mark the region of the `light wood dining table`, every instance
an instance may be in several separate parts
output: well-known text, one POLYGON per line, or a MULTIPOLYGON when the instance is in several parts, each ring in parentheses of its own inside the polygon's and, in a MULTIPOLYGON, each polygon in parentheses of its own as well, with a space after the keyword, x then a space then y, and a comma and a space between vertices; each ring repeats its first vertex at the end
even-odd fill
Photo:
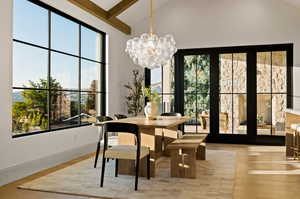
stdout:
MULTIPOLYGON (((169 152, 164 148, 171 142, 178 138, 178 126, 192 119, 189 117, 165 116, 160 116, 155 120, 150 120, 143 117, 134 117, 123 119, 104 122, 100 122, 93 124, 96 126, 101 126, 109 122, 116 122, 130 123, 138 125, 140 130, 141 136, 141 145, 151 148, 150 149, 151 162, 150 167, 150 173, 151 177, 155 177, 155 169, 157 164, 159 160, 162 156, 169 156, 169 152)), ((126 174, 133 175, 135 171, 134 165, 134 161, 130 160, 119 160, 119 165, 123 165, 119 167, 119 174, 126 174)), ((118 145, 135 145, 135 139, 134 135, 130 134, 122 133, 118 133, 118 145)), ((145 177, 147 173, 146 168, 146 160, 141 160, 140 175, 145 177)))

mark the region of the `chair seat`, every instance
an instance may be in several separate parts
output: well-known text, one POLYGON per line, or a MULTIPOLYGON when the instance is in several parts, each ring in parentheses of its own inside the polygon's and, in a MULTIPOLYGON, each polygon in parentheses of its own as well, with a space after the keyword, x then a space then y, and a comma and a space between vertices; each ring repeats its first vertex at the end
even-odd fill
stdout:
MULTIPOLYGON (((136 158, 137 152, 137 148, 136 146, 124 145, 116 145, 118 146, 113 146, 109 148, 105 151, 105 158, 109 158, 124 159, 135 160, 136 158)), ((141 146, 140 153, 140 159, 141 159, 146 156, 150 153, 149 148, 144 146, 141 146)))

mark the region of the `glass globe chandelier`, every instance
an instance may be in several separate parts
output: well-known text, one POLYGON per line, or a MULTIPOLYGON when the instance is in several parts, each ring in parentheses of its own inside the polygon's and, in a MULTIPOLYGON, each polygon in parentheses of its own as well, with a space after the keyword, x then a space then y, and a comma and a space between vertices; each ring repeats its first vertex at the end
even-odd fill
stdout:
POLYGON ((140 37, 136 37, 127 41, 127 44, 125 52, 129 54, 134 63, 143 67, 151 69, 162 66, 166 64, 170 61, 177 50, 175 41, 172 35, 168 34, 163 37, 160 37, 155 34, 153 30, 153 0, 150 0, 150 29, 149 33, 143 33, 140 37))

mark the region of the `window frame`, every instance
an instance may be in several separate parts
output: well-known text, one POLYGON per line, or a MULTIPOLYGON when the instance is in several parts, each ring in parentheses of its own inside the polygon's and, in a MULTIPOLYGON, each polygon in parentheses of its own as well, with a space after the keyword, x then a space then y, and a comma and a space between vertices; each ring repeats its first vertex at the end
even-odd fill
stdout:
MULTIPOLYGON (((60 128, 51 128, 51 93, 64 91, 78 94, 78 117, 82 113, 81 102, 82 104, 81 97, 82 95, 91 93, 100 96, 100 108, 101 112, 97 114, 105 115, 106 111, 106 69, 107 65, 106 58, 106 33, 71 16, 40 1, 34 0, 24 0, 39 6, 48 11, 48 46, 46 47, 35 44, 25 41, 19 40, 15 38, 12 39, 12 46, 15 43, 20 43, 24 45, 46 50, 48 54, 48 60, 47 65, 48 69, 47 76, 48 86, 46 89, 42 89, 21 87, 14 87, 12 81, 12 90, 43 90, 47 91, 48 96, 47 100, 48 116, 47 126, 47 130, 36 131, 32 132, 16 133, 12 132, 12 138, 15 138, 33 135, 51 132, 67 129, 81 127, 91 125, 90 123, 82 123, 80 117, 78 125, 73 125, 67 126, 60 128), (51 71, 52 67, 51 62, 51 56, 53 52, 77 58, 78 60, 78 90, 67 89, 63 89, 55 90, 50 87, 51 71), (51 48, 51 17, 52 13, 60 16, 77 24, 79 29, 79 33, 78 38, 79 38, 78 45, 79 54, 77 55, 57 50, 51 48), (95 60, 84 57, 81 56, 81 44, 82 34, 81 36, 82 27, 89 29, 99 34, 101 36, 99 48, 100 47, 99 57, 100 55, 100 61, 95 60), (98 91, 93 91, 83 90, 81 87, 81 64, 82 60, 84 60, 99 64, 100 68, 100 75, 99 79, 100 87, 98 91)), ((13 2, 16 3, 16 1, 13 2)))

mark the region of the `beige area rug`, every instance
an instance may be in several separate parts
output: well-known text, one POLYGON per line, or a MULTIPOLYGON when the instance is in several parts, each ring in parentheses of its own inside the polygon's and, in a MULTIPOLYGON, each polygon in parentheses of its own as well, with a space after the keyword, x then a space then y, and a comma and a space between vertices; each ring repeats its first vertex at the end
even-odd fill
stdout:
POLYGON ((169 166, 170 162, 169 158, 162 158, 159 162, 156 177, 149 180, 143 177, 139 177, 139 191, 134 191, 134 176, 119 175, 119 177, 114 177, 114 161, 109 161, 106 167, 106 175, 104 181, 104 187, 100 189, 99 185, 100 181, 101 161, 99 161, 98 168, 94 170, 93 165, 94 158, 88 159, 24 184, 20 185, 19 188, 40 191, 60 193, 98 198, 126 198, 135 199, 139 198, 146 199, 172 199, 176 198, 181 199, 228 199, 233 198, 233 192, 235 175, 236 153, 232 152, 220 150, 207 150, 207 160, 203 161, 197 161, 197 178, 193 179, 171 178, 169 166))

